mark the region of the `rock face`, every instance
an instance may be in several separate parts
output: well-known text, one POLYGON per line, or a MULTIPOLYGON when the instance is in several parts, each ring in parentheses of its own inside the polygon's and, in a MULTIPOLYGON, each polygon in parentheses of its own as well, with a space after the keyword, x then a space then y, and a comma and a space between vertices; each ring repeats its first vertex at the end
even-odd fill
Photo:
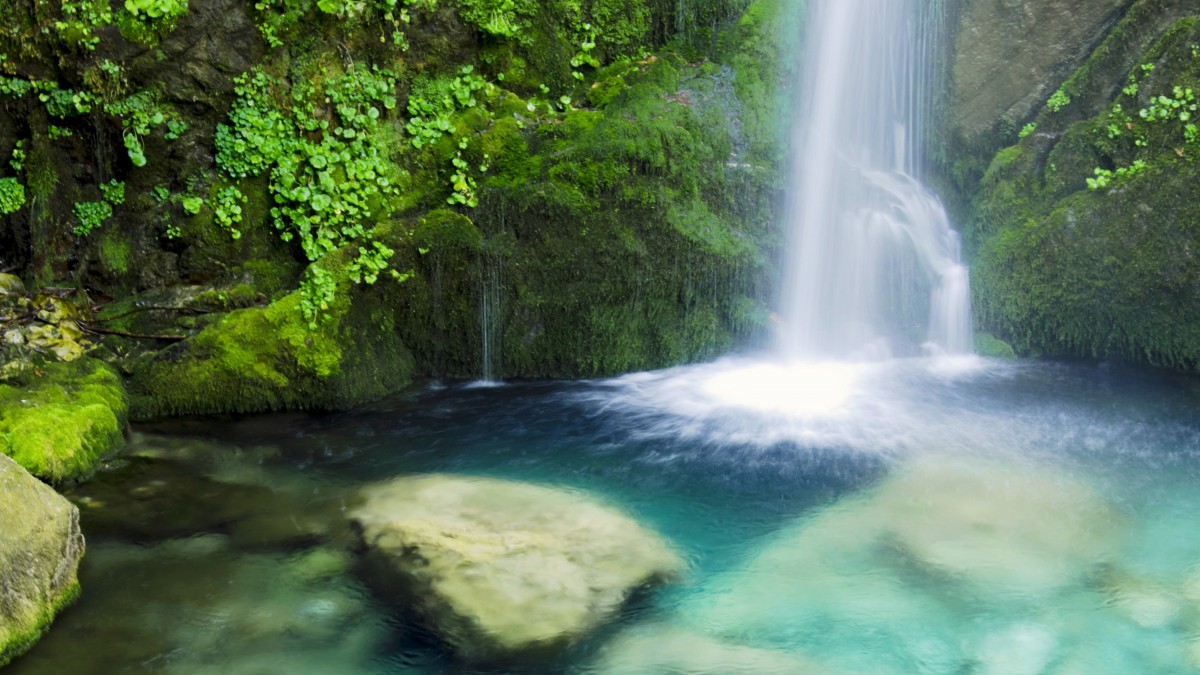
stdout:
POLYGON ((1028 119, 1034 111, 1075 68, 1079 66, 1132 1, 1126 0, 968 0, 962 13, 956 38, 954 65, 953 123, 957 132, 968 139, 990 131, 999 119, 1005 118, 1015 122, 1028 119))
POLYGON ((5 591, 0 596, 0 667, 30 647, 46 629, 58 611, 73 600, 78 593, 77 568, 84 551, 84 540, 80 529, 77 509, 6 456, 0 454, 0 587, 5 591))
POLYGON ((398 479, 363 490, 364 504, 351 515, 367 549, 370 568, 389 593, 411 598, 414 609, 466 660, 505 660, 526 651, 557 649, 609 619, 637 588, 678 575, 685 564, 662 539, 622 514, 586 496, 569 491, 500 480, 433 475, 398 479))

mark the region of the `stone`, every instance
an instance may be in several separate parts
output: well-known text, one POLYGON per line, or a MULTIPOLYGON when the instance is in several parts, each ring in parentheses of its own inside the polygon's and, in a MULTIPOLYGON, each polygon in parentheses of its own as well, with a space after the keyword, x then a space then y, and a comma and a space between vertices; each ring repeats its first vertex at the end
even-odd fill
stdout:
POLYGON ((706 634, 666 625, 640 626, 624 632, 602 650, 597 666, 587 671, 603 675, 668 675, 685 672, 690 675, 823 675, 830 672, 811 660, 777 650, 755 648, 722 641, 706 634))
POLYGON ((1085 574, 1114 554, 1126 522, 1122 514, 1087 485, 1058 475, 1053 467, 1025 466, 986 460, 933 457, 911 461, 878 489, 869 504, 869 518, 876 521, 886 539, 921 565, 947 575, 997 589, 1007 589, 1023 595, 1040 594, 1080 581, 1085 574))
POLYGON ((60 609, 72 602, 78 593, 77 569, 85 548, 76 508, 5 455, 0 454, 0 588, 5 589, 0 595, 0 666, 4 665, 33 645, 48 627, 60 609))
POLYGON ((1025 460, 1009 463, 989 459, 931 456, 905 461, 875 487, 847 497, 780 530, 746 562, 706 581, 703 589, 685 600, 673 616, 693 629, 741 645, 790 651, 797 647, 831 667, 852 672, 877 670, 903 672, 915 661, 928 665, 930 672, 953 672, 981 658, 991 662, 1011 644, 1025 645, 1029 673, 1058 646, 1057 626, 964 624, 959 602, 974 607, 1014 607, 1057 602, 1067 595, 1087 593, 1099 567, 1120 549, 1125 519, 1087 485, 1025 460), (865 634, 879 645, 868 664, 852 656, 865 634))
POLYGON ((662 538, 609 506, 580 492, 496 479, 429 475, 400 478, 361 490, 362 504, 351 513, 352 521, 366 549, 369 577, 391 598, 408 604, 466 661, 506 660, 528 653, 558 650, 612 618, 632 593, 642 587, 677 577, 685 564, 662 538))
POLYGON ((996 121, 1005 118, 1017 123, 1027 120, 1068 76, 1084 61, 1129 4, 1129 0, 1094 0, 1084 3, 1073 0, 970 0, 964 4, 956 37, 953 71, 954 85, 952 106, 954 128, 961 136, 970 139, 991 130, 996 121))
POLYGON ((0 296, 24 294, 25 288, 20 279, 12 274, 0 273, 0 296))

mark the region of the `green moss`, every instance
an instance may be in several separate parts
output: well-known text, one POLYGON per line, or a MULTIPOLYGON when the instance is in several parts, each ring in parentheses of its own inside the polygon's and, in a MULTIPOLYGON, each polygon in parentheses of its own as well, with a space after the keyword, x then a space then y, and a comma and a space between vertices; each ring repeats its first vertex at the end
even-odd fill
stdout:
POLYGON ((479 183, 480 206, 467 218, 440 212, 418 220, 413 232, 418 245, 429 252, 418 260, 418 276, 403 287, 401 311, 408 319, 400 328, 424 372, 478 377, 485 330, 496 354, 495 373, 508 377, 593 376, 668 365, 713 356, 756 332, 767 285, 763 249, 772 242, 771 192, 776 176, 772 169, 746 167, 731 159, 736 151, 731 124, 731 74, 723 69, 688 65, 675 57, 664 56, 607 68, 600 77, 622 82, 606 95, 604 110, 573 110, 520 127, 516 119, 499 119, 482 134, 481 148, 491 156, 493 168, 479 183), (492 325, 483 323, 484 305, 492 325))
POLYGON ((127 405, 124 389, 119 377, 109 366, 92 358, 70 363, 50 363, 43 367, 43 376, 24 384, 0 385, 0 451, 10 456, 34 475, 52 482, 64 482, 84 479, 92 473, 100 461, 122 445, 127 405))
POLYGON ((105 272, 113 275, 122 276, 129 272, 132 255, 131 246, 129 242, 107 230, 100 238, 98 248, 101 264, 105 272))
POLYGON ((977 332, 974 337, 974 349, 977 354, 981 356, 993 358, 1014 359, 1017 357, 1015 352, 1011 345, 988 333, 977 332))
POLYGON ((74 603, 79 597, 81 588, 77 578, 55 601, 41 609, 35 619, 27 629, 12 635, 6 643, 0 643, 0 669, 29 650, 49 629, 54 619, 60 612, 74 603))
POLYGON ((168 349, 136 368, 131 384, 133 417, 143 419, 168 415, 246 412, 312 408, 331 409, 373 400, 408 385, 413 373, 412 357, 397 336, 388 280, 375 287, 362 288, 348 281, 348 267, 354 252, 340 251, 326 256, 320 264, 331 270, 337 280, 336 298, 325 319, 312 328, 300 312, 301 291, 291 292, 265 307, 234 310, 190 339, 168 349))

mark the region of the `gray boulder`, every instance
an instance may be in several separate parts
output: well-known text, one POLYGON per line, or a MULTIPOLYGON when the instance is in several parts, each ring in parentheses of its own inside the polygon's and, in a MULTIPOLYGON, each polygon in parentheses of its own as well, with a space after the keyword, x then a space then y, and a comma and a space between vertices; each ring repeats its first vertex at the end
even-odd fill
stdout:
POLYGON ((60 610, 78 595, 77 567, 86 547, 80 530, 78 509, 5 455, 0 454, 0 590, 0 667, 33 646, 60 610))
POLYGON ((371 579, 401 604, 409 604, 463 659, 473 661, 506 660, 528 653, 558 649, 610 619, 636 589, 677 576, 685 564, 663 539, 612 508, 578 492, 494 479, 432 475, 397 479, 364 489, 364 503, 351 514, 366 547, 371 579))

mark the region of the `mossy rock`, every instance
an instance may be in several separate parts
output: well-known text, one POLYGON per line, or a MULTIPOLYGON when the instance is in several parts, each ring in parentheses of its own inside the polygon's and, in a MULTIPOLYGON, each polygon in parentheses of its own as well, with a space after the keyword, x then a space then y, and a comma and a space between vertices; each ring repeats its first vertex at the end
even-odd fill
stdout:
POLYGON ((41 375, 24 383, 0 384, 0 449, 36 476, 55 483, 81 480, 91 475, 101 460, 123 446, 127 414, 127 403, 124 387, 117 373, 105 363, 90 357, 71 363, 50 363, 39 367, 41 375))
POLYGON ((5 455, 0 454, 0 585, 5 591, 0 597, 0 668, 26 651, 41 637, 60 610, 71 603, 78 595, 77 567, 84 551, 84 540, 79 525, 79 515, 76 508, 5 455))
POLYGON ((376 287, 362 287, 347 280, 350 251, 330 253, 323 262, 337 278, 336 300, 312 325, 301 312, 302 292, 297 290, 265 306, 232 311, 191 338, 165 350, 135 368, 130 384, 133 418, 144 419, 174 415, 260 412, 290 409, 336 409, 377 399, 409 385, 414 372, 413 357, 395 332, 396 313, 388 296, 390 279, 381 280, 376 287))
POLYGON ((967 241, 979 249, 973 267, 973 295, 980 327, 1012 345, 1018 353, 1127 361, 1193 371, 1200 366, 1200 263, 1194 253, 1200 246, 1200 167, 1200 145, 1186 139, 1184 119, 1147 122, 1140 111, 1151 108, 1175 90, 1200 90, 1200 59, 1193 45, 1200 43, 1200 15, 1176 21, 1154 42, 1133 57, 1127 51, 1105 46, 1063 87, 1088 94, 1085 119, 1068 107, 1058 116, 1043 112, 1036 132, 995 156, 972 210, 967 241), (1102 90, 1116 96, 1103 106, 1094 99, 1102 90), (1130 65, 1129 73, 1104 63, 1113 60, 1130 65), (1107 182, 1087 184, 1095 175, 1107 182), (1133 77, 1138 86, 1121 87, 1133 77), (1102 77, 1118 80, 1104 87, 1102 77))

